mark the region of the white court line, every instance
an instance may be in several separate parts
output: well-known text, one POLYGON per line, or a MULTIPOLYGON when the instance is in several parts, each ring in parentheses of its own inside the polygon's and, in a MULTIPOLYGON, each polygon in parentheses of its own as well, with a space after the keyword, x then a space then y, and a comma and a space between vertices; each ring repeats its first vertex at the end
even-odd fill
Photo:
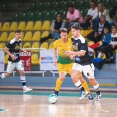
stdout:
POLYGON ((108 113, 110 111, 102 110, 104 112, 108 113))

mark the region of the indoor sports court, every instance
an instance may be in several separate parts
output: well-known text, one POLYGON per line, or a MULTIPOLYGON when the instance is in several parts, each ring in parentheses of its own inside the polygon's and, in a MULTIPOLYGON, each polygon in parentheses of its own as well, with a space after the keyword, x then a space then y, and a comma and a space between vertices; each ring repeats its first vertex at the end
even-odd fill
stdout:
POLYGON ((19 91, 7 90, 3 90, 5 91, 0 91, 0 117, 67 117, 65 116, 70 117, 117 117, 117 92, 116 94, 112 93, 104 93, 100 102, 98 103, 93 102, 95 101, 91 101, 89 102, 87 98, 85 98, 81 100, 77 99, 79 98, 79 94, 76 92, 62 92, 60 93, 60 97, 58 98, 58 102, 55 104, 50 104, 48 101, 48 95, 52 93, 51 91, 47 92, 43 91, 43 92, 38 91, 34 91, 27 94, 23 94, 18 90, 19 91))
MULTIPOLYGON (((117 117, 117 0, 0 0, 0 117, 117 117), (84 69, 85 74, 84 78, 87 82, 79 82, 76 76, 77 83, 67 74, 71 70, 68 64, 77 62, 76 68, 82 65, 80 70, 84 69), (86 97, 81 100, 78 99, 82 96, 83 92, 88 92, 86 97), (94 97, 94 99, 89 101, 88 97, 89 95, 94 97), (90 82, 94 77, 96 79, 95 83, 90 82), (61 36, 62 29, 66 36, 61 36), (83 67, 85 65, 91 68, 90 70, 83 67), (59 61, 60 65, 57 69, 56 65, 59 61), (73 28, 76 32, 76 38, 73 32, 73 28), (98 102, 95 102, 95 97, 98 97, 98 102), (64 82, 62 81, 65 74, 66 76, 64 82), (8 79, 7 77, 11 72, 11 76, 8 79), (93 66, 92 63, 95 65, 95 71, 93 66), (86 79, 87 75, 90 80, 86 79), (59 44, 55 42, 59 40, 59 44), (98 50, 94 50, 97 46, 98 50), (20 74, 16 72, 20 70, 20 74), (89 88, 92 92, 90 94, 89 88), (57 95, 59 92, 58 98, 57 100, 57 95), (109 37, 106 37, 108 33, 109 37), (83 48, 84 42, 85 46, 83 48)), ((77 76, 81 76, 79 73, 77 76)))

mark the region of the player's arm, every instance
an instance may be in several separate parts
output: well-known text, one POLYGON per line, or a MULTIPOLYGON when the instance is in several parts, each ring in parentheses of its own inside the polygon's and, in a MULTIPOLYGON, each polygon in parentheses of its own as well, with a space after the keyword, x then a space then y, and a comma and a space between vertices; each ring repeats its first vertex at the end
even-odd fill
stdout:
POLYGON ((20 52, 25 52, 27 55, 28 52, 23 49, 20 48, 20 52))
POLYGON ((75 51, 66 51, 66 55, 71 56, 69 55, 80 56, 84 56, 86 51, 82 50, 78 51, 77 52, 75 51))
POLYGON ((54 59, 54 66, 57 66, 57 49, 55 48, 53 49, 54 59))
POLYGON ((4 48, 4 52, 8 54, 12 59, 13 60, 15 60, 15 55, 11 53, 10 54, 9 48, 13 45, 9 43, 8 43, 7 47, 4 48))
POLYGON ((77 56, 84 56, 86 52, 86 51, 88 48, 86 41, 82 42, 80 44, 80 50, 78 51, 67 51, 66 54, 68 55, 72 55, 70 54, 77 56))

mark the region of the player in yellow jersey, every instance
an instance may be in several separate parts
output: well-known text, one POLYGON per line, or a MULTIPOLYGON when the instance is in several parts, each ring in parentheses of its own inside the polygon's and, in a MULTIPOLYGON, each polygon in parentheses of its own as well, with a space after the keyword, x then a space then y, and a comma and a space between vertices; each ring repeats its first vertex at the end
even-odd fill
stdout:
MULTIPOLYGON (((58 67, 59 74, 59 78, 56 81, 56 85, 54 94, 58 96, 59 90, 62 83, 65 78, 67 73, 69 73, 71 76, 72 72, 72 67, 74 62, 75 61, 70 59, 71 58, 73 59, 73 56, 68 56, 64 53, 69 50, 71 51, 73 50, 72 46, 72 42, 71 39, 68 38, 67 28, 66 30, 66 28, 62 28, 60 31, 60 34, 61 38, 55 41, 54 44, 54 65, 58 67), (57 50, 58 52, 58 61, 57 58, 57 50)), ((77 87, 81 90, 81 94, 82 94, 80 98, 81 99, 85 97, 87 94, 88 96, 88 97, 91 101, 93 98, 90 92, 86 81, 83 79, 81 73, 78 77, 80 78, 78 79, 79 78, 73 79, 73 81, 76 86, 77 87)))

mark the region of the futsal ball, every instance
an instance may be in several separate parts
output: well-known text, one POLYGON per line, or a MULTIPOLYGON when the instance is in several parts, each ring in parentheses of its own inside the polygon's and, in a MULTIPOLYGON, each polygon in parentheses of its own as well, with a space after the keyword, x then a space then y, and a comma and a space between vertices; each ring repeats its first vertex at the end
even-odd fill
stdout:
POLYGON ((52 104, 55 104, 56 103, 58 99, 57 100, 57 95, 53 94, 52 94, 48 97, 48 101, 52 104))

